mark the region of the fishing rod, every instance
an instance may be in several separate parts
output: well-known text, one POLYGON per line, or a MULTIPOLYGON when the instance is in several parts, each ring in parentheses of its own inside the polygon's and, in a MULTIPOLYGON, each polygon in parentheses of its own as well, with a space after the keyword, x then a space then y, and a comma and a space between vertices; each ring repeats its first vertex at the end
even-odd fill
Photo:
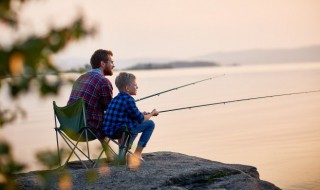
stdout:
POLYGON ((202 82, 213 79, 214 78, 216 78, 221 77, 226 75, 224 74, 220 74, 222 75, 219 75, 208 78, 194 82, 187 84, 177 87, 167 90, 157 93, 151 95, 135 100, 135 102, 136 102, 149 98, 156 96, 158 96, 165 93, 175 90, 179 90, 177 89, 192 85, 202 82))
POLYGON ((314 91, 308 91, 300 92, 290 93, 274 95, 264 96, 256 97, 241 99, 227 101, 221 102, 212 103, 199 105, 192 106, 186 107, 184 107, 172 109, 160 111, 158 112, 161 113, 176 111, 180 110, 196 108, 201 107, 216 105, 223 104, 238 102, 245 101, 253 100, 258 99, 269 98, 282 96, 293 95, 302 94, 311 93, 320 92, 320 90, 316 90, 314 91))

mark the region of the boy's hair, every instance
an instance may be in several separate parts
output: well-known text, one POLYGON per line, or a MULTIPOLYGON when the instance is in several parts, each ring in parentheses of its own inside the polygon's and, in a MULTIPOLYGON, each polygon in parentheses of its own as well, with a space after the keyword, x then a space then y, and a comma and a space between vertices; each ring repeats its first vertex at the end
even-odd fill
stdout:
POLYGON ((119 91, 124 90, 124 88, 128 85, 129 85, 136 79, 135 75, 131 74, 132 73, 120 72, 118 76, 116 77, 115 81, 116 87, 117 87, 119 91))
POLYGON ((108 60, 108 56, 113 56, 113 55, 112 51, 108 50, 98 49, 98 51, 97 49, 91 57, 90 62, 90 63, 93 69, 101 67, 100 66, 100 62, 102 61, 107 62, 108 60))

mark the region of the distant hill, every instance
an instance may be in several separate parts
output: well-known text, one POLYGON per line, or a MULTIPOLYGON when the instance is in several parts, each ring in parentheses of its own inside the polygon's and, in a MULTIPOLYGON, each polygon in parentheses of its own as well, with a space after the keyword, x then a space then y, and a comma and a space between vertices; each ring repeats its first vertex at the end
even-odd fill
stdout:
POLYGON ((218 52, 196 57, 193 59, 200 60, 206 60, 218 62, 220 64, 249 64, 272 63, 279 63, 292 62, 290 63, 299 62, 320 62, 320 45, 315 46, 311 46, 298 48, 288 49, 264 49, 250 50, 230 52, 218 52))
MULTIPOLYGON (((165 57, 167 58, 141 58, 122 60, 118 60, 116 64, 116 69, 129 69, 133 70, 146 69, 177 68, 190 67, 202 67, 213 66, 234 65, 253 64, 276 63, 284 63, 307 62, 320 62, 320 45, 316 45, 314 46, 302 47, 298 48, 276 49, 258 49, 238 51, 226 52, 216 52, 204 55, 193 57, 186 57, 186 59, 191 60, 198 60, 189 62, 187 61, 175 61, 175 58, 165 57)), ((82 58, 78 57, 76 58, 55 58, 55 62, 57 63, 57 66, 63 70, 77 69, 81 68, 88 63, 89 58, 82 58)))
POLYGON ((186 61, 174 61, 176 62, 160 63, 139 63, 133 66, 126 68, 126 70, 137 70, 163 69, 181 68, 194 67, 206 67, 219 66, 218 64, 214 62, 204 61, 194 61, 190 62, 186 61))

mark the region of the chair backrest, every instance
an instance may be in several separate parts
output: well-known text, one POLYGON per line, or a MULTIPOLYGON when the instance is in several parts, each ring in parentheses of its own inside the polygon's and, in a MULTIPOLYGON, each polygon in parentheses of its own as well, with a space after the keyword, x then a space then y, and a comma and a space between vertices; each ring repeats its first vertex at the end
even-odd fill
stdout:
MULTIPOLYGON (((85 104, 83 99, 79 97, 79 99, 72 103, 72 104, 62 107, 57 106, 55 101, 53 101, 53 105, 55 116, 58 120, 60 124, 59 130, 60 129, 61 130, 69 137, 73 140, 77 141, 79 138, 81 133, 86 127, 86 117, 85 104)), ((89 138, 88 140, 93 140, 96 138, 92 135, 88 134, 89 138)), ((81 141, 85 141, 85 137, 79 140, 81 141)))

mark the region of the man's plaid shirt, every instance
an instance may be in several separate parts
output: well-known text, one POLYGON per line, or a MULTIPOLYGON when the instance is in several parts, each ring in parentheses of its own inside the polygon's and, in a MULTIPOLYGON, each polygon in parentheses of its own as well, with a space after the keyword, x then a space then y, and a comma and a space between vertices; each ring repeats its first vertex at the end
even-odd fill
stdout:
POLYGON ((133 97, 124 92, 120 92, 115 98, 113 98, 108 107, 105 114, 103 124, 103 131, 106 136, 111 137, 113 136, 116 131, 124 125, 126 125, 130 131, 132 128, 136 128, 136 126, 144 121, 144 115, 140 112, 135 103, 135 101, 133 97))
POLYGON ((79 77, 74 84, 72 90, 68 103, 70 104, 79 98, 83 98, 85 102, 86 109, 87 115, 87 125, 92 128, 93 128, 95 132, 99 139, 103 139, 104 137, 102 130, 102 125, 104 112, 108 106, 113 96, 113 88, 111 83, 102 73, 99 69, 92 69, 91 71, 84 74, 79 77))

